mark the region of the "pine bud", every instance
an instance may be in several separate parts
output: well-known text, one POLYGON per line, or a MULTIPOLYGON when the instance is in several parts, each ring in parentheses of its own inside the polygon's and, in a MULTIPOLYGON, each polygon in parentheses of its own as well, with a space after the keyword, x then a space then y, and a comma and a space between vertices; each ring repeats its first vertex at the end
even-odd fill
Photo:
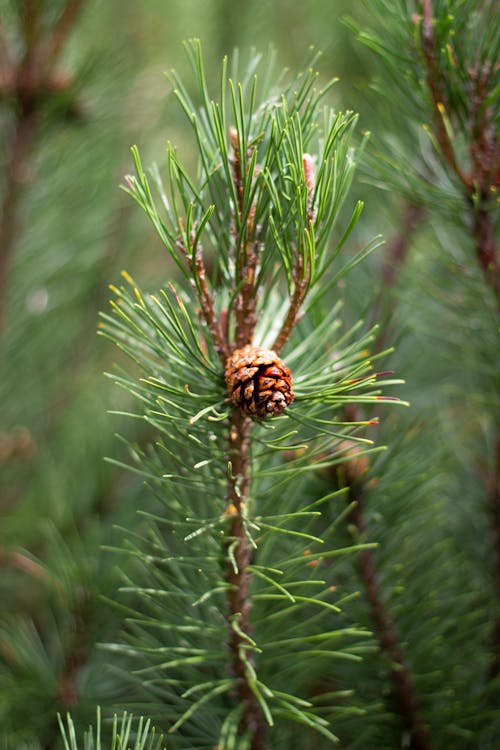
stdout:
POLYGON ((226 384, 230 400, 246 415, 257 418, 263 418, 269 415, 279 415, 293 401, 292 380, 290 370, 275 352, 251 345, 247 345, 234 351, 227 361, 225 370, 226 384))

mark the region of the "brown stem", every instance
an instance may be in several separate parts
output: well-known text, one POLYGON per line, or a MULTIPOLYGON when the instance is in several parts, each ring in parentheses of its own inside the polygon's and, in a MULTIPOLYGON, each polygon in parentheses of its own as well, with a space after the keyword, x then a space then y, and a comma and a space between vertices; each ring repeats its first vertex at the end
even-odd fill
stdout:
POLYGON ((373 347, 376 352, 383 351, 391 334, 391 323, 394 313, 394 300, 391 292, 398 280, 402 268, 408 256, 413 238, 424 217, 424 210, 420 206, 407 202, 402 209, 399 229, 388 243, 384 256, 380 276, 380 288, 372 309, 371 318, 374 324, 378 322, 381 326, 373 347))
POLYGON ((72 30, 77 17, 83 6, 85 0, 67 0, 66 4, 62 10, 46 43, 43 56, 45 73, 49 75, 52 71, 57 60, 72 30))
POLYGON ((88 650, 88 624, 85 617, 85 611, 88 598, 88 593, 84 590, 76 591, 77 599, 73 613, 73 626, 72 641, 65 655, 64 662, 58 681, 58 697, 63 707, 67 710, 74 708, 79 701, 77 682, 79 673, 87 658, 88 650))
POLYGON ((480 201, 480 205, 473 209, 473 226, 472 228, 477 259, 484 276, 485 281, 493 290, 500 302, 500 268, 495 244, 494 231, 491 211, 484 201, 480 201))
POLYGON ((436 130, 435 134, 443 158, 462 184, 464 200, 472 220, 477 260, 483 272, 486 281, 500 299, 500 267, 494 240, 490 208, 488 204, 490 197, 490 188, 497 187, 500 180, 500 150, 498 141, 495 142, 495 130, 490 108, 484 105, 489 93, 489 84, 491 80, 491 65, 488 60, 482 65, 476 64, 470 72, 471 82, 469 94, 469 128, 470 174, 466 173, 458 164, 450 137, 446 128, 442 79, 438 64, 436 42, 434 34, 432 0, 419 0, 423 10, 423 19, 421 29, 422 48, 426 71, 427 85, 433 107, 436 130))
POLYGON ((420 0, 423 12, 423 19, 421 29, 422 48, 426 69, 427 83, 433 107, 436 130, 436 137, 442 153, 443 157, 454 173, 460 180, 468 191, 471 186, 471 178, 463 172, 457 162, 452 144, 445 124, 444 97, 440 73, 438 66, 433 20, 433 9, 432 0, 420 0))
POLYGON ((469 120, 470 156, 472 180, 474 186, 466 197, 472 217, 472 227, 477 259, 486 281, 500 299, 500 271, 492 219, 491 190, 500 187, 500 145, 491 107, 486 105, 492 83, 491 77, 493 65, 487 60, 481 64, 478 60, 470 71, 469 120))
POLYGON ((421 207, 409 202, 407 202, 403 207, 401 214, 401 220, 399 230, 388 244, 384 257, 381 273, 381 279, 384 292, 389 288, 393 287, 397 281, 402 266, 407 257, 414 233, 423 218, 424 212, 421 207))
POLYGON ((230 137, 233 153, 233 180, 237 198, 237 213, 239 220, 239 233, 234 230, 237 235, 236 268, 236 283, 240 288, 235 301, 236 331, 236 347, 239 348, 251 342, 256 323, 255 279, 258 260, 257 246, 254 235, 254 215, 255 207, 251 206, 247 216, 244 216, 244 207, 243 162, 239 146, 237 131, 231 128, 230 137))
POLYGON ((223 365, 225 365, 229 352, 222 331, 221 323, 216 314, 212 295, 209 290, 201 247, 197 247, 195 261, 195 271, 199 285, 199 293, 202 313, 206 322, 213 340, 216 351, 223 365))
POLYGON ((493 625, 492 634, 492 656, 490 665, 489 676, 490 680, 496 678, 500 675, 500 437, 497 437, 493 467, 487 479, 488 507, 490 513, 493 542, 494 568, 493 572, 494 588, 496 596, 497 612, 493 625))
POLYGON ((14 119, 11 139, 7 146, 5 178, 0 216, 0 331, 4 324, 5 295, 9 270, 15 246, 19 220, 19 208, 31 151, 36 135, 38 123, 47 99, 51 94, 50 83, 58 57, 71 31, 84 0, 68 0, 51 31, 44 36, 40 15, 40 4, 31 0, 23 0, 18 8, 24 42, 24 51, 17 60, 8 46, 4 34, 0 31, 0 41, 1 61, 8 64, 8 68, 1 74, 1 82, 13 97, 14 119))
POLYGON ((229 456, 231 464, 228 499, 229 503, 228 513, 232 518, 229 533, 229 543, 230 553, 227 560, 226 578, 230 586, 228 601, 229 648, 231 656, 232 673, 236 680, 236 699, 243 708, 240 731, 250 737, 250 750, 264 750, 266 724, 257 698, 250 686, 248 671, 253 665, 253 655, 249 649, 251 628, 249 618, 251 605, 250 596, 251 575, 248 570, 252 556, 252 548, 245 529, 245 513, 249 502, 250 478, 250 436, 252 421, 236 409, 232 414, 230 426, 230 443, 229 456))
POLYGON ((290 300, 288 312, 272 348, 278 355, 288 340, 291 333, 297 322, 302 304, 304 301, 309 285, 309 280, 308 276, 304 274, 302 257, 298 256, 294 273, 294 277, 295 284, 294 291, 290 300))
POLYGON ((19 219, 19 207, 25 182, 31 148, 36 134, 37 119, 37 113, 33 111, 29 113, 19 113, 16 117, 12 138, 8 148, 3 197, 0 212, 0 331, 3 327, 4 323, 5 297, 9 271, 15 246, 19 219))
MULTIPOLYGON (((359 556, 359 564, 361 577, 381 648, 387 655, 391 665, 390 670, 394 694, 400 715, 410 736, 410 747, 414 750, 431 750, 432 746, 431 741, 423 721, 410 670, 401 649, 395 624, 384 602, 378 577, 373 549, 364 549, 359 556)), ((357 502, 351 513, 351 521, 355 526, 360 539, 366 538, 367 530, 364 514, 364 492, 362 484, 355 482, 349 486, 349 500, 357 502)))

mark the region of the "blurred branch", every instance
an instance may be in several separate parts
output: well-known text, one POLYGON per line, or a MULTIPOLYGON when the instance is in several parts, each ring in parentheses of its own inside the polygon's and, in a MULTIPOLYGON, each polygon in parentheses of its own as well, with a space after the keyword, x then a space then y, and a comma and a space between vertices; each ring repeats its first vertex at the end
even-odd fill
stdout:
MULTIPOLYGON (((410 667, 404 656, 396 626, 387 606, 378 574, 375 554, 373 548, 360 551, 358 560, 360 576, 380 649, 388 657, 393 694, 399 715, 410 736, 410 747, 414 750, 432 750, 432 744, 422 717, 410 667)), ((387 246, 380 273, 379 293, 373 308, 373 315, 376 320, 385 309, 385 324, 381 326, 374 344, 374 351, 380 351, 384 348, 395 306, 391 292, 398 280, 400 272, 407 258, 415 232, 423 220, 425 213, 421 207, 407 201, 401 211, 399 228, 387 246)), ((368 538, 366 516, 367 485, 364 476, 369 467, 367 456, 357 456, 359 449, 354 442, 349 458, 343 466, 343 482, 348 488, 348 503, 356 503, 349 517, 361 542, 368 538)), ((345 408, 345 419, 356 422, 361 420, 358 406, 352 405, 345 408)))
MULTIPOLYGON (((470 221, 470 233, 474 243, 476 258, 486 283, 495 292, 497 303, 500 303, 500 267, 494 233, 493 198, 500 185, 500 143, 498 139, 498 125, 495 121, 488 101, 495 93, 495 83, 492 76, 495 66, 495 61, 478 57, 474 63, 467 61, 468 84, 466 88, 468 118, 466 134, 468 145, 470 165, 468 174, 458 165, 446 124, 446 110, 443 101, 441 79, 446 84, 438 65, 439 49, 435 38, 432 0, 419 0, 423 10, 421 30, 422 47, 427 75, 427 83, 434 109, 436 128, 436 138, 443 157, 454 174, 459 178, 470 221)), ((500 460, 496 454, 487 479, 488 486, 487 503, 490 515, 493 543, 493 576, 498 608, 500 604, 500 460)), ((500 675, 500 611, 493 624, 490 678, 500 675)), ((495 440, 497 454, 500 443, 497 429, 495 440)))
POLYGON ((462 171, 457 161, 452 143, 447 130, 444 115, 445 111, 444 104, 445 98, 442 86, 442 77, 439 69, 433 21, 433 9, 432 0, 420 0, 423 12, 423 20, 421 28, 422 47, 427 75, 427 83, 434 111, 437 139, 443 156, 449 167, 460 180, 467 191, 471 188, 470 177, 462 171))
MULTIPOLYGON (((361 579, 381 650, 386 654, 390 663, 390 672, 394 695, 400 716, 410 736, 410 747, 414 750, 430 750, 433 746, 423 721, 409 666, 404 657, 395 624, 386 606, 379 581, 374 551, 366 548, 359 553, 359 566, 361 579)), ((355 527, 360 540, 366 540, 367 528, 364 515, 366 495, 364 483, 353 476, 349 476, 349 462, 346 466, 349 488, 348 501, 356 503, 350 515, 350 520, 355 527)), ((354 455, 353 462, 357 460, 354 455)))
POLYGON ((414 234, 424 217, 424 212, 422 207, 409 202, 402 207, 401 214, 400 228, 389 243, 385 252, 383 262, 381 273, 381 285, 384 293, 394 286, 398 279, 400 270, 404 263, 408 254, 414 234))
POLYGON ((29 161, 43 111, 48 101, 71 83, 70 79, 56 72, 56 63, 73 27, 84 0, 68 0, 51 30, 44 34, 42 29, 39 4, 30 0, 23 0, 17 7, 23 37, 24 49, 17 57, 9 47, 4 31, 0 26, 0 61, 3 72, 0 78, 0 96, 12 110, 13 118, 10 137, 6 147, 6 167, 0 215, 0 331, 4 324, 5 300, 9 271, 16 242, 19 220, 19 208, 25 184, 29 161))
POLYGON ((51 74, 59 56, 73 28, 79 13, 80 12, 85 0, 67 0, 67 2, 54 26, 53 30, 48 39, 45 46, 45 70, 47 75, 51 74))
MULTIPOLYGON (((426 728, 414 684, 411 668, 404 656, 399 634, 386 602, 378 574, 374 549, 368 548, 361 551, 358 558, 359 572, 370 614, 375 630, 375 634, 381 651, 387 658, 390 666, 389 671, 392 684, 392 692, 399 717, 409 734, 411 750, 432 750, 433 744, 426 728)), ((347 502, 354 505, 348 519, 355 529, 358 542, 365 542, 368 537, 368 527, 366 521, 366 506, 368 486, 365 476, 369 468, 368 456, 362 454, 358 444, 352 442, 352 447, 346 452, 346 462, 338 469, 334 469, 334 482, 348 488, 347 502)), ((345 420, 356 422, 362 420, 357 404, 351 404, 345 408, 345 420)))
POLYGON ((374 345, 374 351, 383 351, 390 332, 390 325, 394 312, 394 300, 391 291, 398 281, 400 273, 409 253, 415 234, 425 217, 425 213, 423 208, 407 201, 402 207, 400 214, 400 226, 386 247, 380 273, 379 293, 374 303, 371 317, 374 325, 380 321, 382 323, 374 345))
POLYGON ((3 327, 3 320, 5 300, 9 269, 15 245, 18 226, 18 209, 25 179, 28 160, 36 130, 37 119, 36 112, 26 114, 19 114, 14 125, 14 131, 8 147, 4 191, 1 209, 0 238, 0 331, 3 327))
POLYGON ((500 147, 490 109, 487 105, 487 99, 492 93, 489 87, 494 66, 490 60, 467 67, 471 83, 467 89, 469 117, 468 130, 470 161, 470 173, 466 172, 458 162, 447 124, 447 109, 445 101, 446 82, 439 66, 439 50, 435 35, 432 0, 419 0, 423 13, 421 28, 421 39, 427 85, 433 109, 436 140, 443 158, 453 174, 458 178, 472 223, 472 234, 475 245, 476 257, 485 279, 500 302, 500 267, 494 239, 491 200, 491 192, 500 186, 500 147))
MULTIPOLYGON (((495 450, 494 463, 492 469, 486 478, 488 497, 488 507, 490 514, 493 536, 494 572, 493 570, 494 582, 494 587, 496 595, 496 604, 500 609, 500 437, 497 436, 495 450)), ((489 673, 490 680, 496 678, 500 675, 500 613, 499 611, 493 624, 492 641, 492 654, 489 673)))

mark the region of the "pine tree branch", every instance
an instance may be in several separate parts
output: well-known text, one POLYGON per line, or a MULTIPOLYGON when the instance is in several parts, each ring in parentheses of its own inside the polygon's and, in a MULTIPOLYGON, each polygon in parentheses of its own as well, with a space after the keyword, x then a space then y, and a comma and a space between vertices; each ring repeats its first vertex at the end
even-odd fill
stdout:
POLYGON ((421 29, 422 49, 426 71, 427 86, 433 107, 436 139, 443 158, 460 182, 464 198, 471 221, 477 261, 487 283, 492 289, 500 303, 500 266, 498 258, 498 250, 495 245, 490 205, 491 189, 500 187, 500 147, 489 107, 484 105, 490 92, 489 85, 493 66, 488 59, 481 65, 477 62, 469 71, 471 84, 468 90, 469 103, 469 126, 468 131, 470 159, 471 165, 469 174, 459 165, 446 124, 445 91, 446 84, 439 69, 438 52, 434 31, 432 0, 419 0, 423 10, 421 29))
POLYGON ((416 231, 424 219, 424 212, 423 208, 407 201, 401 211, 400 227, 386 247, 380 273, 380 290, 373 306, 371 317, 374 324, 382 319, 385 323, 380 329, 374 345, 374 350, 378 352, 384 350, 391 331, 391 324, 394 314, 394 302, 391 290, 396 285, 402 268, 407 258, 416 231))
POLYGON ((44 63, 46 75, 51 74, 63 48, 74 26, 76 20, 84 4, 85 0, 67 0, 66 4, 63 9, 55 25, 44 46, 44 63))
POLYGON ((236 259, 236 286, 241 288, 237 295, 235 304, 236 326, 236 347, 239 348, 251 342, 256 323, 255 278, 258 259, 258 255, 253 237, 254 231, 253 222, 255 207, 251 206, 245 222, 244 190, 242 170, 243 166, 238 140, 238 135, 236 129, 231 129, 230 138, 233 149, 233 177, 238 203, 237 208, 240 230, 238 241, 241 246, 237 248, 236 259), (242 230, 245 223, 245 231, 242 230))
MULTIPOLYGON (((466 174, 457 164, 443 116, 443 108, 432 16, 432 0, 420 0, 423 8, 422 43, 427 70, 427 82, 436 113, 437 140, 444 158, 454 173, 460 178, 464 200, 470 217, 470 232, 474 243, 476 258, 486 284, 493 290, 497 300, 500 304, 500 266, 495 238, 491 193, 500 186, 500 144, 498 140, 498 124, 493 121, 491 109, 487 104, 494 65, 491 60, 476 61, 474 65, 468 65, 470 84, 467 90, 470 174, 466 174)), ((498 458, 498 437, 493 468, 487 482, 490 488, 487 494, 487 504, 491 520, 493 544, 493 577, 498 606, 500 602, 500 458, 498 458)), ((492 653, 489 676, 493 679, 500 674, 500 612, 493 623, 492 640, 492 653)))
POLYGON ((77 599, 72 613, 73 625, 73 634, 71 646, 65 654, 64 662, 58 678, 57 694, 60 701, 65 710, 73 708, 77 705, 79 698, 77 684, 78 675, 87 658, 88 646, 88 624, 85 617, 85 606, 88 600, 88 593, 84 590, 75 592, 77 599))
MULTIPOLYGON (((494 589, 496 594, 496 601, 498 609, 500 610, 500 437, 497 436, 495 448, 495 453, 492 470, 487 477, 488 508, 490 513, 492 533, 494 563, 493 576, 494 589)), ((492 630, 492 653, 489 673, 489 677, 492 681, 500 675, 500 611, 497 611, 492 630)))
POLYGON ((27 174, 29 159, 36 132, 38 121, 38 117, 36 112, 18 114, 14 126, 14 131, 8 149, 3 196, 0 212, 0 331, 4 328, 5 300, 9 271, 15 247, 19 224, 19 209, 27 174))
POLYGON ((280 331, 273 345, 272 349, 279 354, 288 340, 295 325, 296 325, 302 304, 305 298, 309 285, 309 278, 304 274, 302 257, 299 255, 294 271, 294 291, 291 297, 287 314, 280 331))
POLYGON ((438 63, 433 21, 433 7, 432 0, 419 0, 423 13, 423 20, 421 28, 422 49, 426 68, 427 84, 433 108, 436 130, 436 135, 443 157, 453 172, 459 179, 468 192, 471 186, 470 177, 462 171, 457 161, 452 143, 448 134, 445 122, 445 98, 438 63))
MULTIPOLYGON (((371 616, 381 649, 387 656, 391 665, 390 672, 394 695, 399 714, 410 735, 411 750, 432 750, 432 745, 424 723, 409 664, 404 657, 396 627, 385 601, 377 571, 376 557, 373 550, 365 549, 359 555, 359 570, 371 616)), ((380 275, 380 291, 374 307, 374 317, 380 314, 383 302, 386 306, 387 324, 381 328, 374 345, 374 351, 380 351, 384 348, 390 321, 394 314, 394 303, 387 298, 398 279, 402 266, 407 258, 414 234, 424 216, 423 208, 407 202, 401 213, 401 226, 387 247, 380 275)), ((348 487, 348 501, 356 503, 349 518, 357 530, 358 539, 367 539, 368 533, 365 515, 366 507, 366 489, 363 476, 368 466, 367 462, 356 457, 356 448, 353 455, 344 466, 345 476, 348 487)), ((360 420, 359 410, 354 406, 346 407, 346 419, 356 422, 360 420)))
POLYGON ((195 262, 193 270, 197 279, 200 292, 200 299, 202 312, 212 337, 216 351, 223 365, 225 365, 229 352, 222 331, 221 323, 216 314, 213 299, 208 286, 201 245, 196 250, 195 262))
POLYGON ((7 91, 11 83, 10 78, 13 68, 11 53, 5 34, 2 28, 0 26, 0 99, 7 91))
MULTIPOLYGON (((278 355, 288 340, 299 318, 301 307, 307 294, 311 280, 310 268, 304 262, 304 256, 296 250, 296 258, 293 271, 294 290, 290 300, 287 315, 272 348, 278 355)), ((313 234, 316 215, 313 205, 316 183, 315 171, 312 157, 308 154, 302 154, 302 167, 304 171, 304 178, 307 189, 307 197, 306 220, 309 231, 313 234)))
MULTIPOLYGON (((215 309, 214 300, 208 284, 207 276, 203 256, 203 250, 200 244, 195 248, 193 264, 193 255, 188 250, 182 239, 177 239, 177 249, 183 255, 192 274, 200 305, 201 313, 210 332, 215 349, 223 366, 224 366, 229 355, 229 350, 224 336, 221 322, 217 316, 215 309)), ((194 237, 190 239, 194 242, 194 237)))
POLYGON ((383 261, 381 272, 381 286, 385 293, 396 284, 401 269, 407 257, 416 230, 420 224, 424 216, 424 212, 421 206, 408 202, 406 202, 402 209, 401 214, 400 227, 387 246, 383 261))
POLYGON ((484 198, 477 207, 472 204, 472 232, 475 244, 476 256, 486 282, 494 291, 499 302, 500 302, 500 267, 497 255, 498 252, 495 243, 494 230, 491 211, 485 204, 484 198))
POLYGON ((37 134, 40 118, 48 100, 69 84, 69 80, 56 74, 55 67, 59 56, 73 27, 84 0, 68 0, 52 29, 45 35, 42 30, 39 4, 28 0, 24 0, 18 8, 24 41, 24 53, 16 60, 0 28, 0 58, 10 66, 2 73, 2 93, 8 93, 13 100, 14 113, 11 138, 7 146, 5 178, 0 215, 0 331, 4 325, 4 303, 10 267, 19 229, 19 211, 32 149, 37 134))
MULTIPOLYGON (((402 720, 410 735, 410 747, 414 750, 430 750, 433 746, 423 720, 409 665, 404 658, 395 624, 385 604, 377 571, 373 549, 365 549, 359 553, 359 566, 366 597, 381 649, 385 652, 390 662, 390 672, 395 700, 402 720)), ((350 519, 356 529, 359 539, 367 538, 367 527, 364 514, 365 506, 365 490, 362 482, 351 477, 348 496, 350 502, 356 503, 350 515, 350 519)))
POLYGON ((490 91, 491 78, 493 67, 491 61, 487 60, 482 65, 478 62, 469 72, 471 80, 469 109, 470 155, 472 181, 475 187, 468 195, 470 208, 473 218, 473 233, 477 259, 487 282, 495 292, 500 302, 500 269, 495 241, 491 207, 489 203, 491 199, 491 189, 500 187, 500 143, 498 139, 498 126, 493 121, 490 107, 485 105, 490 91))
POLYGON ((231 585, 228 598, 229 610, 228 614, 229 642, 233 674, 236 679, 236 696, 238 703, 244 707, 240 727, 242 734, 248 733, 250 740, 250 750, 264 750, 266 726, 260 705, 250 683, 250 670, 252 666, 252 654, 248 647, 251 642, 249 617, 251 605, 250 598, 251 576, 248 571, 252 556, 252 549, 246 532, 244 519, 249 501, 250 479, 250 436, 252 421, 238 410, 234 410, 230 421, 230 445, 229 456, 231 464, 228 499, 229 503, 228 513, 232 518, 229 533, 229 545, 231 552, 228 556, 226 566, 226 579, 231 585))

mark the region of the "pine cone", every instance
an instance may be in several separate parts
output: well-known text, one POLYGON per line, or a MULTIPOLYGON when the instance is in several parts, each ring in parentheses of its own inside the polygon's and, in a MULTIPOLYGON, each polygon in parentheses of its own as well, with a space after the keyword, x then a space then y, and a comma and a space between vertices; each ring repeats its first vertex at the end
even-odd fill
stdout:
POLYGON ((269 415, 279 415, 293 401, 292 380, 290 370, 275 352, 251 345, 247 345, 234 351, 227 361, 225 373, 227 387, 230 399, 244 414, 257 418, 263 418, 269 415))

